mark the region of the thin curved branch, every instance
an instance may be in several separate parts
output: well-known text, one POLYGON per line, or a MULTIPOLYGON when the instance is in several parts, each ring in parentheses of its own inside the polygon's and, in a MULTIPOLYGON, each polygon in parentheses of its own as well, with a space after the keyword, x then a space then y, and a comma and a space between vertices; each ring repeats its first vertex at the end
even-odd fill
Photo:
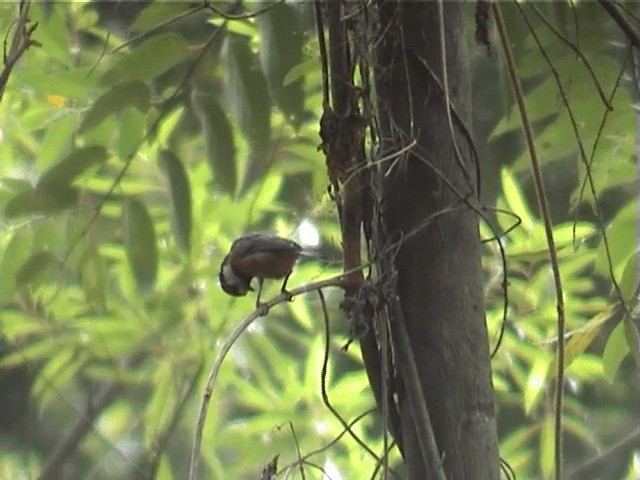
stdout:
POLYGON ((637 48, 640 48, 640 35, 631 25, 624 16, 617 5, 613 2, 609 0, 598 0, 598 2, 607 12, 623 32, 632 45, 637 48))
MULTIPOLYGON (((225 342, 221 345, 207 380, 195 429, 193 446, 189 464, 188 480, 195 480, 197 472, 204 426, 208 408, 217 379, 220 368, 229 351, 243 332, 256 320, 265 314, 264 308, 258 308, 242 320, 229 335, 225 342)), ((287 293, 282 293, 264 303, 267 311, 272 307, 285 302, 298 295, 328 287, 343 287, 343 275, 338 276, 305 285, 294 289, 287 293)))
POLYGON ((539 209, 544 226, 555 289, 557 314, 557 354, 558 358, 555 394, 555 471, 556 479, 562 480, 563 438, 562 429, 563 393, 565 350, 564 338, 565 328, 565 315, 562 283, 548 202, 534 140, 533 130, 529 120, 523 93, 514 58, 499 2, 494 2, 493 7, 497 27, 507 63, 508 71, 519 112, 529 153, 539 209))
POLYGON ((78 446, 83 438, 92 427, 94 422, 107 406, 111 403, 121 386, 118 382, 111 382, 101 388, 94 398, 90 400, 84 413, 77 417, 76 421, 64 438, 62 442, 58 444, 54 450, 49 456, 38 477, 39 480, 44 480, 57 477, 62 467, 66 462, 77 450, 78 446))
MULTIPOLYGON (((528 5, 536 14, 552 33, 573 51, 580 60, 585 66, 591 77, 602 102, 603 102, 608 110, 613 110, 609 100, 607 100, 602 87, 590 63, 582 52, 580 48, 563 35, 544 15, 537 6, 533 2, 529 2, 528 5)), ((522 7, 518 2, 514 2, 520 10, 522 13, 522 7)))
MULTIPOLYGON (((555 80, 563 104, 566 108, 580 154, 580 158, 585 167, 586 172, 581 195, 583 191, 584 185, 588 184, 594 201, 593 209, 602 235, 610 276, 614 290, 627 315, 631 315, 629 311, 614 273, 608 238, 603 219, 595 185, 595 180, 592 173, 592 164, 606 120, 611 109, 605 109, 602 121, 592 148, 591 157, 588 159, 581 137, 578 123, 568 98, 561 84, 560 76, 544 48, 538 36, 519 2, 514 2, 519 10, 555 80)), ((611 95, 612 102, 627 63, 629 56, 626 57, 611 95)), ((573 227, 573 234, 575 240, 575 232, 576 220, 573 227)))
POLYGON ((640 426, 639 426, 609 448, 603 451, 567 472, 567 479, 584 479, 586 474, 592 471, 594 467, 603 462, 608 460, 613 456, 618 454, 625 449, 632 447, 637 444, 638 439, 640 439, 640 426))
POLYGON ((5 38, 3 54, 3 68, 0 74, 0 103, 1 103, 10 74, 20 58, 31 46, 42 46, 39 42, 30 38, 37 27, 37 23, 31 23, 28 18, 31 0, 21 0, 18 7, 18 18, 15 23, 13 36, 7 52, 7 38, 5 38))

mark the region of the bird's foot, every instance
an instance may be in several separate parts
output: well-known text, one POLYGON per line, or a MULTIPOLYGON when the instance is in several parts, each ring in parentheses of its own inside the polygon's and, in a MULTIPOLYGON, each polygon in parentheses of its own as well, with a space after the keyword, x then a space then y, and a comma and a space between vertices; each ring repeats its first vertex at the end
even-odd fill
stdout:
POLYGON ((286 300, 290 302, 293 301, 293 294, 287 290, 285 289, 284 288, 281 292, 281 294, 283 294, 286 300))

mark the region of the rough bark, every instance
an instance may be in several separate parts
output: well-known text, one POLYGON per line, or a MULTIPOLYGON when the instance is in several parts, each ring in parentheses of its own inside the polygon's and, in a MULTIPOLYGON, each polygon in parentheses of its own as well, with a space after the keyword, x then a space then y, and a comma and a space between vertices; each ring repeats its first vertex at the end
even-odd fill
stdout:
MULTIPOLYGON (((379 173, 382 184, 381 215, 388 238, 402 242, 395 259, 401 314, 392 317, 391 322, 404 322, 418 370, 419 381, 429 414, 447 479, 499 479, 495 415, 487 335, 484 313, 480 247, 477 215, 467 203, 475 201, 475 169, 468 142, 461 132, 460 123, 453 121, 455 136, 468 174, 463 173, 455 154, 442 91, 429 72, 429 68, 443 84, 437 2, 383 2, 379 4, 379 41, 376 51, 376 84, 381 142, 380 159, 399 151, 414 139, 417 143, 402 156, 380 164, 379 173), (429 218, 433 218, 426 226, 419 228, 429 218)), ((460 3, 443 2, 450 99, 462 121, 469 126, 471 102, 467 58, 460 3)), ((415 434, 419 425, 407 399, 406 389, 399 387, 398 397, 408 478, 424 479, 424 460, 415 434)), ((401 385, 407 385, 407 367, 396 365, 401 385)), ((394 337, 394 349, 402 348, 394 337)))

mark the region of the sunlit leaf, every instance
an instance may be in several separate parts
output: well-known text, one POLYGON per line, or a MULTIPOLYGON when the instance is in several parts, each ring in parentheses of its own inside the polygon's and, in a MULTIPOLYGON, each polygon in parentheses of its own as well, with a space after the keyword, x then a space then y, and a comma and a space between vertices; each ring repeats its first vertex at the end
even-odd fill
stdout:
POLYGON ((248 19, 244 19, 230 20, 218 17, 210 19, 207 22, 218 27, 225 27, 228 32, 239 35, 243 35, 251 38, 257 36, 257 29, 254 22, 253 22, 248 19))
POLYGON ((29 342, 29 344, 17 350, 11 352, 0 358, 0 367, 5 368, 9 368, 48 359, 56 352, 66 346, 69 347, 75 343, 75 338, 59 334, 54 337, 49 336, 29 342))
MULTIPOLYGON (((584 352, 598 335, 604 324, 613 317, 610 311, 600 313, 590 320, 584 325, 577 330, 573 332, 569 339, 565 343, 565 356, 564 363, 565 369, 568 368, 576 357, 584 352)), ((557 372, 557 357, 555 357, 548 372, 548 377, 547 382, 556 377, 557 372)))
POLYGON ((24 263, 28 259, 31 246, 31 239, 30 235, 22 231, 15 231, 4 252, 0 266, 0 284, 3 286, 0 289, 0 305, 5 304, 12 298, 16 285, 16 274, 24 263))
POLYGON ((59 399, 60 392, 64 390, 76 375, 82 364, 78 359, 74 359, 75 353, 72 349, 60 349, 47 359, 46 363, 38 374, 32 388, 33 395, 38 399, 40 409, 42 410, 49 406, 52 401, 59 399))
POLYGON ((56 160, 70 148, 72 139, 72 134, 76 126, 77 120, 76 116, 71 114, 63 116, 56 121, 52 122, 46 132, 38 159, 39 166, 47 167, 56 160))
POLYGON ((522 226, 526 231, 530 231, 534 224, 535 220, 528 207, 525 199, 515 178, 507 168, 503 168, 501 172, 502 186, 505 199, 511 211, 517 215, 522 222, 522 226))
POLYGON ((546 383, 547 373, 552 361, 551 355, 545 354, 541 354, 534 362, 530 369, 523 396, 523 404, 525 413, 529 414, 533 409, 540 402, 542 394, 546 387, 546 383))
POLYGON ((622 362, 630 352, 629 345, 626 338, 624 321, 620 321, 612 331, 605 345, 602 355, 603 368, 605 377, 612 383, 614 382, 616 374, 622 362))
POLYGON ((638 264, 639 266, 638 252, 633 252, 628 258, 619 281, 620 292, 622 296, 622 300, 628 302, 632 301, 636 294, 636 289, 638 285, 638 264))
POLYGON ((601 240, 599 245, 595 264, 596 270, 600 275, 606 278, 610 277, 610 269, 607 256, 607 247, 613 264, 611 268, 615 275, 620 275, 623 267, 630 254, 636 250, 637 246, 637 240, 635 235, 629 235, 629 232, 636 232, 638 219, 636 201, 632 200, 621 209, 618 212, 606 229, 608 241, 608 246, 601 240))
POLYGON ((542 423, 540 433, 540 450, 539 463, 543 478, 551 478, 551 475, 554 470, 555 445, 554 438, 554 419, 551 415, 547 415, 542 423))
POLYGON ((134 154, 139 150, 145 137, 146 123, 146 115, 142 112, 135 109, 128 109, 120 115, 121 124, 119 129, 118 142, 118 153, 121 159, 126 161, 133 158, 134 154))
POLYGON ((291 67, 284 77, 282 81, 283 85, 287 86, 299 80, 304 78, 307 73, 314 71, 317 67, 317 60, 312 58, 308 58, 303 60, 297 64, 291 67))

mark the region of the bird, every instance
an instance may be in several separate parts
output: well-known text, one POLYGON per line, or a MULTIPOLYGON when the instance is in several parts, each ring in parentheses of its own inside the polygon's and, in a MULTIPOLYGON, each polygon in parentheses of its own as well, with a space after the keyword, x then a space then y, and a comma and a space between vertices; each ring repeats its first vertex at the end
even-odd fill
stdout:
POLYGON ((254 232, 243 235, 234 240, 228 253, 222 261, 218 277, 222 289, 228 294, 234 296, 243 296, 254 290, 251 286, 251 280, 256 276, 259 285, 256 303, 256 308, 264 308, 264 304, 260 303, 260 296, 265 278, 276 279, 284 278, 280 293, 289 293, 286 289, 286 285, 294 265, 300 256, 304 254, 303 248, 295 241, 265 232, 254 232))

